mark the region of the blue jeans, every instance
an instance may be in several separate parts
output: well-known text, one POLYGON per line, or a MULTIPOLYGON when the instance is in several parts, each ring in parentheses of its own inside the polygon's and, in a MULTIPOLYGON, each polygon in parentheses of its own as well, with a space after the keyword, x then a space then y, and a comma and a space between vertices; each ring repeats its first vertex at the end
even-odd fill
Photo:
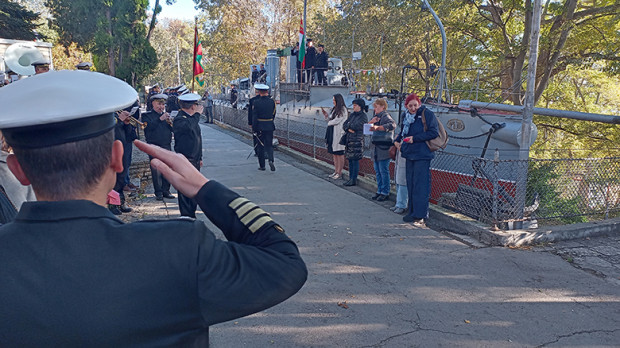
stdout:
POLYGON ((409 215, 416 219, 424 219, 428 218, 429 200, 431 188, 430 165, 430 160, 411 160, 407 159, 406 164, 406 173, 408 192, 408 215, 409 215))
POLYGON ((398 208, 405 209, 407 208, 408 198, 408 193, 407 186, 405 185, 398 185, 397 183, 396 188, 397 193, 396 198, 396 202, 395 206, 398 208))
POLYGON ((377 193, 383 195, 389 195, 390 191, 389 163, 391 159, 387 159, 373 162, 374 168, 376 174, 377 186, 377 193))
POLYGON ((350 180, 356 180, 359 172, 359 160, 357 160, 349 159, 349 174, 350 180))

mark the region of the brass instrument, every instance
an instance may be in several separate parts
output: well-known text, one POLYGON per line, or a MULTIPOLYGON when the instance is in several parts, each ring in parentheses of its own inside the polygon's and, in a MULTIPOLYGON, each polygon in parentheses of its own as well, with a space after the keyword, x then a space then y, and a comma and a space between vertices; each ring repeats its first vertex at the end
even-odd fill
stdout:
MULTIPOLYGON (((129 123, 135 127, 139 127, 142 129, 146 128, 147 126, 147 122, 142 122, 130 115, 129 114, 128 119, 129 123)), ((116 114, 119 115, 123 111, 117 111, 116 114)))

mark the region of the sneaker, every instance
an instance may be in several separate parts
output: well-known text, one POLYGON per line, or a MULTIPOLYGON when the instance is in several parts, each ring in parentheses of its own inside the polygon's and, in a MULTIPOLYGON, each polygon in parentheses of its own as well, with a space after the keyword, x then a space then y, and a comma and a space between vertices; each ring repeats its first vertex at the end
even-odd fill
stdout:
POLYGON ((270 169, 271 171, 275 171, 276 170, 275 165, 273 161, 270 161, 269 163, 270 169))
POLYGON ((395 212, 393 213, 399 214, 403 214, 405 211, 405 209, 403 208, 397 208, 391 211, 395 212))
POLYGON ((395 209, 399 208, 395 206, 393 206, 388 209, 391 211, 395 211, 395 209))
POLYGON ((379 197, 382 196, 380 193, 376 193, 375 195, 370 198, 373 200, 378 200, 379 197))
POLYGON ((335 173, 330 174, 328 177, 328 178, 332 178, 333 179, 335 175, 336 177, 337 173, 333 172, 335 173))
POLYGON ((414 221, 412 223, 415 227, 424 228, 426 227, 425 223, 423 219, 418 219, 414 221))
POLYGON ((336 180, 341 178, 341 175, 340 174, 336 174, 331 178, 335 180, 336 180))
POLYGON ((388 195, 384 195, 383 194, 379 195, 376 199, 378 201, 385 201, 389 199, 389 193, 388 195))
POLYGON ((350 179, 350 180, 344 183, 343 186, 355 186, 356 184, 356 180, 354 180, 350 179))
POLYGON ((408 223, 416 221, 417 219, 416 220, 413 216, 409 215, 407 215, 403 217, 403 221, 408 223))
POLYGON ((266 167, 259 167, 258 170, 263 171, 267 170, 264 168, 266 167))

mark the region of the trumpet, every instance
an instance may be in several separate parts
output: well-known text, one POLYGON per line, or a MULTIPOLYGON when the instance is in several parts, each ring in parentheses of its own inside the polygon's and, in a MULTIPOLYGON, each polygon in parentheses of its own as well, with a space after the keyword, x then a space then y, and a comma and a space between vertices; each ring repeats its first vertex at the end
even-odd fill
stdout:
MULTIPOLYGON (((146 128, 147 126, 147 122, 142 122, 130 115, 129 114, 127 121, 128 119, 129 123, 135 127, 139 127, 142 129, 146 128)), ((123 111, 117 111, 115 115, 120 116, 120 113, 123 111)))

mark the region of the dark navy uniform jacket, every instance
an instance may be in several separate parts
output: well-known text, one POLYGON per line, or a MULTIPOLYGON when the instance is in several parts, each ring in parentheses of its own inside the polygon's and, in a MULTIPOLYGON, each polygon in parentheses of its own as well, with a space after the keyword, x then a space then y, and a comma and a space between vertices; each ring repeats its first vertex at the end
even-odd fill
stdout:
POLYGON ((144 221, 127 224, 118 219, 105 208, 90 201, 25 202, 13 223, 0 226, 0 347, 208 347, 208 326, 258 312, 283 301, 297 292, 306 280, 307 270, 295 244, 283 233, 283 229, 256 205, 214 181, 208 181, 195 198, 207 216, 224 234, 230 242, 217 239, 203 222, 191 219, 144 221))
POLYGON ((169 113, 173 111, 179 110, 180 108, 178 104, 178 98, 176 93, 171 93, 168 97, 166 104, 165 110, 169 113))
POLYGON ((180 109, 173 122, 173 131, 175 135, 175 143, 174 148, 175 152, 182 154, 190 160, 197 161, 202 160, 202 140, 200 126, 199 127, 200 114, 196 112, 193 116, 180 109))
POLYGON ((147 125, 144 129, 145 137, 147 143, 157 145, 164 148, 169 149, 171 144, 172 134, 172 126, 166 121, 162 121, 160 118, 163 113, 158 113, 154 110, 152 110, 142 115, 142 121, 147 123, 147 125))
POLYGON ((258 95, 249 99, 248 104, 248 125, 252 126, 253 119, 252 121, 253 115, 253 102, 259 97, 258 95))
POLYGON ((276 111, 276 106, 275 101, 271 97, 267 96, 260 96, 253 101, 251 110, 252 118, 252 122, 251 124, 254 131, 271 131, 275 130, 275 126, 274 119, 276 111))

